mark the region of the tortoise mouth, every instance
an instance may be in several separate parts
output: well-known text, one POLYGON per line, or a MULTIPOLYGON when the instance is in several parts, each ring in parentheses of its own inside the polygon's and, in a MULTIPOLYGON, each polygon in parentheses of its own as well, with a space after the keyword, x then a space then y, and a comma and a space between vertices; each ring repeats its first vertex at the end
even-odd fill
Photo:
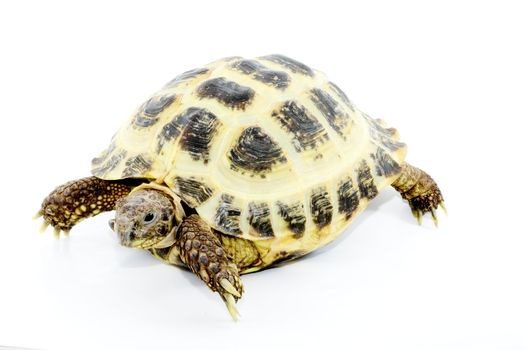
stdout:
POLYGON ((175 230, 172 230, 168 235, 163 237, 161 236, 157 236, 150 238, 139 239, 135 239, 131 241, 121 241, 122 245, 127 247, 140 249, 163 248, 169 247, 174 243, 175 239, 175 230))
POLYGON ((136 239, 130 242, 122 242, 121 244, 127 247, 131 248, 142 249, 146 249, 155 248, 155 246, 163 239, 160 237, 153 237, 155 238, 141 239, 136 239))

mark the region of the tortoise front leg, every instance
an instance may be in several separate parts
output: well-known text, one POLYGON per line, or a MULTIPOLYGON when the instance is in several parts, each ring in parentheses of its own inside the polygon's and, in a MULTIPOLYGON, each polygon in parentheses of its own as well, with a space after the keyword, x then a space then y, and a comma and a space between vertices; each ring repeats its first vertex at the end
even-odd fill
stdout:
POLYGON ((133 187, 121 181, 109 181, 100 179, 96 177, 88 177, 68 182, 58 187, 46 197, 42 203, 41 208, 36 216, 43 216, 44 222, 41 229, 44 230, 50 225, 55 228, 55 234, 59 235, 62 230, 67 234, 75 224, 86 218, 93 216, 105 211, 110 211, 114 209, 117 200, 129 194, 133 187))
POLYGON ((198 215, 194 214, 184 219, 177 232, 177 241, 180 251, 180 258, 201 280, 205 282, 212 291, 218 292, 225 303, 232 318, 237 321, 238 313, 234 303, 241 297, 243 291, 243 287, 241 282, 238 268, 231 258, 223 248, 221 242, 208 225, 198 215))

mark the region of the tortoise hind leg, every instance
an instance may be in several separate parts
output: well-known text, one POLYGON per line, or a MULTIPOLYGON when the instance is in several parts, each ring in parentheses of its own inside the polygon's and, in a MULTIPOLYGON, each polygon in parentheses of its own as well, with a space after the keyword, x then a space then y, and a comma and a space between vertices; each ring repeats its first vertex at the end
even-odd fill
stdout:
POLYGON ((439 188, 435 181, 425 172, 405 162, 402 166, 402 170, 400 176, 392 185, 401 195, 403 199, 408 200, 411 209, 419 224, 421 224, 422 216, 427 213, 431 213, 435 225, 437 226, 438 222, 436 214, 436 211, 439 206, 446 212, 443 197, 439 188))
POLYGON ((192 214, 183 221, 178 229, 177 236, 177 240, 180 251, 180 258, 191 270, 195 274, 214 292, 218 292, 225 303, 230 314, 234 320, 237 320, 238 314, 235 304, 238 299, 242 297, 243 287, 240 278, 239 269, 227 252, 224 250, 221 242, 211 229, 209 225, 205 222, 196 214, 192 214))

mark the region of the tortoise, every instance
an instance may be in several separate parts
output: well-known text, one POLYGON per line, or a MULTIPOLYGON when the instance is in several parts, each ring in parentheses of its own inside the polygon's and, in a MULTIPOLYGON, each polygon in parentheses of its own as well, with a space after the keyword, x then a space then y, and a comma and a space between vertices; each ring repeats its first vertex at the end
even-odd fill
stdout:
POLYGON ((396 130, 360 111, 337 85, 327 79, 324 74, 286 56, 275 54, 252 59, 229 57, 180 74, 142 104, 114 135, 108 148, 92 160, 92 176, 62 184, 45 198, 38 214, 44 218, 43 229, 53 225, 56 234, 67 233, 81 220, 114 209, 116 214, 110 225, 124 246, 145 249, 165 263, 187 267, 222 298, 233 318, 237 319, 236 301, 244 294, 240 275, 279 265, 307 254, 337 238, 381 190, 391 185, 408 201, 413 214, 419 222, 425 213, 430 213, 437 226, 436 209, 443 204, 443 197, 435 181, 425 172, 405 162, 406 145, 400 141, 396 130))

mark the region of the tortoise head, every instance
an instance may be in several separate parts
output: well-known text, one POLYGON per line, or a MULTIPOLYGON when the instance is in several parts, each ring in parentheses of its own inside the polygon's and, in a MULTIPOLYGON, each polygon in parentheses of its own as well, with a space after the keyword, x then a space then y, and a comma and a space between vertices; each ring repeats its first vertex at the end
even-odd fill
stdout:
POLYGON ((176 208, 172 200, 166 195, 159 191, 151 189, 142 189, 131 193, 131 194, 117 201, 116 206, 116 214, 115 219, 110 221, 110 226, 119 236, 121 244, 128 247, 147 249, 168 247, 174 243, 176 227, 181 223, 176 220, 175 210, 176 208))

